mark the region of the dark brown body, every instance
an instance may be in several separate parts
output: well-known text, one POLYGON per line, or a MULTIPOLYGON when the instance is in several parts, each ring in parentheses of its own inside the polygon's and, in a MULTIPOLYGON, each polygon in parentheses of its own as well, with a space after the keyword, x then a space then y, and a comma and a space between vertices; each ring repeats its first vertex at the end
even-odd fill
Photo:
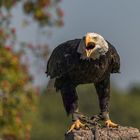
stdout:
POLYGON ((74 40, 68 41, 62 44, 61 44, 56 48, 54 50, 48 62, 47 68, 47 72, 46 73, 52 78, 56 78, 55 85, 56 89, 61 91, 62 96, 64 104, 65 107, 68 114, 74 112, 78 106, 77 102, 78 98, 77 94, 75 89, 77 85, 81 84, 94 83, 99 97, 101 112, 108 112, 108 107, 110 83, 110 73, 118 73, 120 68, 120 59, 118 54, 113 46, 108 42, 109 49, 107 53, 104 55, 100 56, 100 58, 95 60, 91 59, 81 59, 81 54, 77 53, 77 49, 81 40, 82 39, 76 39, 74 40))
POLYGON ((75 67, 71 70, 68 72, 67 73, 67 78, 68 78, 72 81, 73 81, 72 83, 76 85, 88 83, 95 83, 101 81, 105 77, 108 72, 109 75, 109 71, 110 71, 108 66, 110 65, 109 59, 108 61, 101 61, 106 59, 105 56, 102 56, 100 59, 96 60, 85 60, 79 59, 77 64, 75 64, 75 67))

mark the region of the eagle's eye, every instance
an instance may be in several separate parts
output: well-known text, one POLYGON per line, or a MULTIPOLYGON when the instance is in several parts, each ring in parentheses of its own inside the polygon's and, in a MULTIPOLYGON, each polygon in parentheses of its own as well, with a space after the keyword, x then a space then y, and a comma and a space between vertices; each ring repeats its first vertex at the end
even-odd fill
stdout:
POLYGON ((99 38, 95 36, 91 38, 94 40, 97 41, 98 39, 99 38))

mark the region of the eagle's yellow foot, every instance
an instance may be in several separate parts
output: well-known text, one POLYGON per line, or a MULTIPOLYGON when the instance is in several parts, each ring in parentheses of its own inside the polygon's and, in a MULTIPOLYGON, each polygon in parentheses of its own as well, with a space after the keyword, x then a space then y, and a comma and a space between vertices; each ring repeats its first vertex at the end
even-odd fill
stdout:
POLYGON ((119 125, 114 123, 110 120, 106 120, 108 121, 105 121, 105 125, 108 127, 117 128, 118 126, 119 125))
POLYGON ((81 123, 79 119, 75 121, 74 122, 71 126, 69 130, 66 132, 68 133, 72 131, 73 129, 77 129, 81 128, 85 126, 83 123, 81 123))

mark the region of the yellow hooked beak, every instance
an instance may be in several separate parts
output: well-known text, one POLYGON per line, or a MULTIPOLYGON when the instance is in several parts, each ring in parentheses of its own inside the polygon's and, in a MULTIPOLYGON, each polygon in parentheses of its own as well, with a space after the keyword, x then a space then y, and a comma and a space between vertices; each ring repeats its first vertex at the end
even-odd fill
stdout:
POLYGON ((95 44, 93 40, 90 36, 87 35, 85 39, 86 51, 86 52, 87 57, 91 57, 90 56, 93 51, 95 44), (89 48, 89 44, 93 44, 93 48, 89 48))
POLYGON ((90 56, 93 51, 94 50, 87 50, 86 48, 86 53, 87 57, 91 57, 90 56))
POLYGON ((91 37, 87 35, 85 39, 85 40, 86 48, 91 41, 92 43, 92 41, 91 37))

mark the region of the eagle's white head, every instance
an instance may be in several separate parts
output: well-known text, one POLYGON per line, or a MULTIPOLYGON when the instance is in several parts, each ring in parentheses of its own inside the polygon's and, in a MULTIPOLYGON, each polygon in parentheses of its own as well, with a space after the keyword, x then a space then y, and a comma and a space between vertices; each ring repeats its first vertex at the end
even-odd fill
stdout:
POLYGON ((87 33, 83 38, 80 43, 77 51, 81 54, 81 59, 87 59, 91 58, 95 60, 96 59, 98 59, 101 55, 105 55, 105 54, 108 50, 108 44, 104 38, 100 35, 96 33, 87 33))

